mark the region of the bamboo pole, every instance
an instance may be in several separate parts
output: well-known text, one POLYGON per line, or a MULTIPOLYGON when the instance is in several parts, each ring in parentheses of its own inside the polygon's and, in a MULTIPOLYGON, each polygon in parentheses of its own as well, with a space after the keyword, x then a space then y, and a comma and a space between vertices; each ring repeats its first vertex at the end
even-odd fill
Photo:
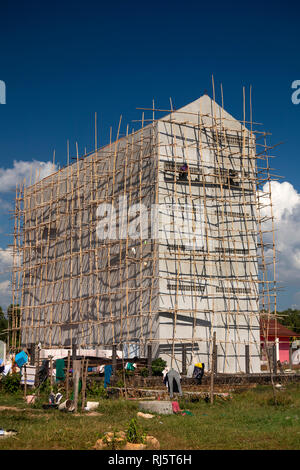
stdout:
POLYGON ((214 400, 214 383, 215 367, 215 363, 216 359, 215 354, 216 338, 216 334, 214 331, 213 336, 213 344, 212 351, 213 349, 211 365, 210 385, 210 403, 213 404, 214 400))
POLYGON ((68 352, 67 366, 66 377, 66 400, 68 400, 69 396, 69 384, 70 368, 70 359, 71 353, 69 349, 68 352))
POLYGON ((90 359, 86 358, 85 362, 83 358, 82 363, 82 409, 83 411, 85 407, 86 397, 86 387, 88 371, 88 366, 89 360, 90 359))
POLYGON ((79 382, 81 373, 81 360, 76 360, 74 361, 73 362, 73 389, 74 403, 75 413, 77 413, 78 409, 79 386, 79 382))

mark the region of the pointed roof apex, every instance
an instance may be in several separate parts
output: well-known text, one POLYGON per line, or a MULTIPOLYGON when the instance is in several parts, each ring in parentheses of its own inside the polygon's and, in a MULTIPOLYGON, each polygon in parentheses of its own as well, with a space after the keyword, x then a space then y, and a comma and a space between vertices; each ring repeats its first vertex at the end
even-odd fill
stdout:
POLYGON ((225 126, 229 129, 241 131, 242 127, 246 129, 240 121, 229 114, 226 110, 207 94, 207 90, 205 90, 203 95, 194 101, 180 108, 175 110, 170 114, 162 118, 162 120, 170 119, 180 122, 188 121, 196 123, 201 115, 204 122, 209 126, 215 125, 216 120, 222 120, 225 126))

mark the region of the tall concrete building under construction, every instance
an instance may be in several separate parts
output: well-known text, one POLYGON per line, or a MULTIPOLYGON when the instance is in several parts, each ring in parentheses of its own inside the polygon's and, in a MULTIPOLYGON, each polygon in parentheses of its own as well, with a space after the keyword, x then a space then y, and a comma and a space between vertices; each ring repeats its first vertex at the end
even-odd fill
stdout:
POLYGON ((218 371, 226 373, 245 372, 245 355, 249 354, 250 372, 260 372, 260 340, 259 321, 260 309, 271 310, 272 283, 267 278, 267 254, 274 251, 274 244, 264 251, 262 223, 266 218, 264 207, 270 203, 270 192, 266 185, 270 180, 266 147, 258 153, 252 120, 236 120, 206 94, 197 100, 178 110, 168 109, 163 116, 153 107, 149 121, 143 116, 139 130, 121 137, 118 130, 117 140, 85 156, 32 185, 20 187, 17 195, 14 251, 16 260, 21 256, 21 265, 16 264, 13 271, 13 304, 19 303, 21 312, 20 325, 11 324, 13 342, 19 327, 21 346, 39 342, 44 347, 66 348, 75 344, 79 347, 109 349, 113 345, 122 346, 126 356, 144 356, 148 344, 152 344, 153 354, 167 360, 168 364, 181 370, 182 349, 186 351, 188 363, 203 362, 206 368, 210 368, 214 333, 217 345, 218 371))

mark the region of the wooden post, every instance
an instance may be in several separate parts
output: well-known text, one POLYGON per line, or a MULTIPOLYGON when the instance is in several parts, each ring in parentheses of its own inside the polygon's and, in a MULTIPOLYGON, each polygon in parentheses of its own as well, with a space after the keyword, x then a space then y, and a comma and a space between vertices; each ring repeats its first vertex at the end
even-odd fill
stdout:
POLYGON ((214 399, 213 395, 214 389, 214 383, 215 365, 215 355, 216 349, 215 351, 216 343, 216 334, 214 331, 213 336, 213 343, 212 352, 211 371, 210 392, 210 403, 213 404, 214 399))
POLYGON ((112 347, 112 374, 115 375, 117 370, 117 347, 118 346, 114 345, 112 347))
POLYGON ((213 358, 214 364, 214 374, 216 377, 218 370, 218 348, 216 344, 214 344, 213 351, 213 356, 214 360, 213 358))
POLYGON ((81 371, 81 360, 76 360, 74 361, 73 362, 73 384, 74 402, 75 412, 79 411, 78 410, 78 392, 79 382, 81 371))
POLYGON ((147 349, 147 358, 148 376, 151 377, 152 375, 152 345, 150 344, 148 344, 147 349))
POLYGON ((66 377, 66 399, 70 398, 69 397, 69 379, 70 363, 70 351, 69 349, 68 354, 67 366, 66 377))
POLYGON ((40 365, 40 349, 41 348, 37 347, 36 360, 36 365, 38 369, 40 365))
POLYGON ((289 345, 289 368, 293 369, 292 368, 292 348, 290 344, 289 345))
POLYGON ((85 404, 86 383, 87 379, 88 371, 88 365, 89 359, 86 359, 85 368, 84 365, 84 361, 83 359, 82 370, 82 410, 84 410, 85 404))
POLYGON ((123 374, 124 390, 125 398, 127 401, 127 393, 126 376, 125 372, 124 355, 124 344, 123 342, 120 346, 122 353, 122 364, 123 374))
POLYGON ((249 349, 249 345, 245 345, 245 370, 246 374, 250 374, 250 358, 249 349))
POLYGON ((36 387, 39 383, 39 376, 40 360, 40 350, 41 349, 37 348, 37 353, 35 359, 36 370, 35 379, 35 385, 36 387))
POLYGON ((51 393, 53 389, 53 358, 54 357, 50 356, 50 383, 51 393))
POLYGON ((24 398, 26 401, 27 389, 27 376, 26 363, 24 366, 24 398))
POLYGON ((85 358, 84 356, 81 360, 80 375, 81 382, 82 386, 81 387, 81 408, 82 406, 83 399, 84 387, 84 368, 85 362, 85 358))
POLYGON ((32 342, 29 346, 30 360, 30 365, 35 365, 35 344, 33 343, 32 342))
POLYGON ((73 344, 72 347, 72 362, 76 360, 76 344, 73 344))
POLYGON ((274 344, 272 348, 272 360, 273 374, 276 375, 277 373, 277 365, 276 348, 276 344, 274 344))
POLYGON ((186 358, 186 344, 183 344, 182 347, 182 375, 187 375, 186 358))

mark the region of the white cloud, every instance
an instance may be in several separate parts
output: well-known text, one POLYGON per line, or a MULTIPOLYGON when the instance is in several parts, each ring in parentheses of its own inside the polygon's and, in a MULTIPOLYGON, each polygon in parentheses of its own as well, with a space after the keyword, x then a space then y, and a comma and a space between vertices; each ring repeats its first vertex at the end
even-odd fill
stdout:
MULTIPOLYGON (((272 181, 271 184, 272 201, 273 207, 273 213, 277 224, 284 219, 289 217, 293 214, 294 210, 300 210, 300 195, 289 182, 280 183, 276 181, 272 181)), ((264 191, 268 191, 268 182, 264 186, 264 191)))
POLYGON ((48 176, 58 170, 57 165, 53 165, 51 161, 45 162, 35 160, 31 161, 14 160, 12 168, 0 168, 0 192, 6 192, 11 190, 15 190, 17 184, 23 183, 25 178, 26 185, 33 183, 42 179, 48 176))
MULTIPOLYGON (((277 255, 277 263, 276 265, 277 279, 286 283, 293 284, 298 284, 300 279, 300 195, 293 186, 293 185, 287 182, 280 183, 274 180, 271 184, 271 189, 274 220, 275 236, 275 244, 277 255)), ((264 230, 271 230, 271 222, 269 221, 264 224, 264 230)), ((262 212, 266 215, 270 215, 270 208, 264 208, 262 212)), ((268 192, 269 188, 268 183, 263 186, 263 191, 268 192)), ((271 233, 265 236, 271 241, 271 233)))
MULTIPOLYGON (((0 248, 0 306, 5 309, 6 309, 8 305, 12 303, 12 288, 11 281, 13 261, 13 253, 11 248, 4 249, 0 248)), ((20 256, 16 256, 15 260, 16 264, 20 265, 20 256)))
POLYGON ((0 273, 2 273, 5 271, 7 271, 12 267, 13 263, 13 253, 11 249, 10 248, 2 249, 0 247, 0 273))
POLYGON ((3 198, 0 198, 0 211, 1 213, 6 212, 13 210, 13 205, 11 201, 4 200, 3 198))
POLYGON ((11 281, 6 279, 7 280, 0 281, 0 306, 4 309, 2 310, 6 310, 8 306, 12 303, 12 292, 11 281))
POLYGON ((11 282, 9 280, 5 280, 5 281, 0 282, 0 294, 2 294, 6 295, 10 293, 11 286, 11 282))
MULTIPOLYGON (((58 166, 49 161, 45 162, 35 160, 31 161, 14 160, 12 168, 0 168, 0 193, 11 193, 0 198, 0 213, 7 212, 13 209, 14 206, 13 201, 14 194, 17 184, 24 183, 28 185, 46 177, 58 170, 58 166)), ((12 302, 11 289, 11 271, 13 264, 13 254, 12 250, 9 246, 8 248, 0 248, 0 304, 4 309, 12 302)), ((16 264, 20 265, 20 256, 16 256, 15 260, 16 264)), ((0 228, 0 232, 3 233, 3 217, 1 220, 2 225, 0 228)))
POLYGON ((12 251, 9 247, 5 249, 0 249, 0 303, 1 307, 5 309, 12 302, 11 297, 11 280, 10 282, 11 274, 11 269, 13 262, 13 258, 12 251))
POLYGON ((13 254, 13 249, 9 247, 4 249, 0 248, 0 273, 1 273, 5 270, 10 270, 8 269, 12 268, 14 261, 16 266, 20 266, 21 262, 21 255, 15 254, 15 260, 13 254))

